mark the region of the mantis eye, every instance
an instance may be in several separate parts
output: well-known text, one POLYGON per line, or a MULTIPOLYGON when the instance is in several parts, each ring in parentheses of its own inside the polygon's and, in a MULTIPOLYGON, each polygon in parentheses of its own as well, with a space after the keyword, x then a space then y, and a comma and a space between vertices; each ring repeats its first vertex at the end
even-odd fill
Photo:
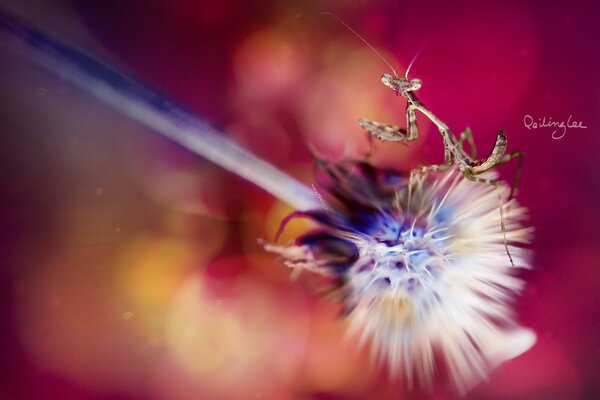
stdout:
POLYGON ((410 81, 411 85, 411 90, 417 90, 421 88, 422 84, 421 80, 417 79, 414 79, 410 81))
POLYGON ((391 87, 394 77, 389 74, 385 73, 381 78, 381 80, 383 84, 389 87, 391 87))

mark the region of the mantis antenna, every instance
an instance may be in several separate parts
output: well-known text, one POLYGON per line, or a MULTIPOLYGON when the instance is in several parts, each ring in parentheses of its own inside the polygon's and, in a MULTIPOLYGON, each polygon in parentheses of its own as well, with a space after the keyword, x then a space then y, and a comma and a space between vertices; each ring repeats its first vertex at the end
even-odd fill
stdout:
POLYGON ((321 15, 328 15, 338 20, 342 24, 349 30, 364 43, 377 55, 378 55, 391 70, 393 72, 394 76, 398 76, 396 72, 392 66, 374 47, 365 39, 346 23, 340 18, 336 15, 330 12, 322 12, 321 15))
POLYGON ((423 43, 411 61, 407 69, 406 68, 405 78, 408 79, 408 74, 414 63, 418 57, 422 52, 428 43, 430 41, 428 40, 424 43, 423 43))

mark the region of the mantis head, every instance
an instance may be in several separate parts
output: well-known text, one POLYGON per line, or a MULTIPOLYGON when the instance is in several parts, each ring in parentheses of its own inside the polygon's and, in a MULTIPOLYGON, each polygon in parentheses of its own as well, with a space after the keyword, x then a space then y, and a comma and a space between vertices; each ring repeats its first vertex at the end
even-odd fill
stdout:
POLYGON ((386 73, 381 78, 382 83, 390 88, 398 94, 406 95, 406 93, 418 90, 422 85, 421 81, 418 79, 412 79, 410 80, 406 78, 394 76, 386 73))

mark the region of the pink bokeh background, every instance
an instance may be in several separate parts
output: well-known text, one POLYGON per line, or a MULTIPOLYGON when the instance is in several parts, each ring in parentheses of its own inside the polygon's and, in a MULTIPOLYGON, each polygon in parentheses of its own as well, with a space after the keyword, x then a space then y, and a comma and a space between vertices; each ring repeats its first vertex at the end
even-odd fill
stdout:
MULTIPOLYGON (((13 399, 341 399, 454 398, 442 377, 432 395, 411 391, 369 365, 368 353, 344 338, 344 322, 337 318, 338 307, 315 294, 312 279, 289 280, 289 271, 257 245, 258 236, 272 241, 279 221, 292 209, 249 184, 165 140, 0 46, 0 187, 2 214, 0 305, 0 396, 13 399)), ((600 257, 599 212, 600 88, 599 7, 591 2, 502 2, 304 1, 224 0, 206 3, 188 0, 114 2, 74 1, 0 1, 25 20, 121 68, 217 126, 230 137, 278 167, 310 183, 310 151, 331 159, 359 158, 369 149, 357 121, 361 116, 404 125, 404 103, 378 81, 388 67, 345 27, 320 12, 334 12, 368 40, 401 72, 421 49, 410 75, 424 81, 419 94, 427 106, 457 132, 470 125, 481 155, 491 150, 498 129, 506 130, 510 150, 519 149, 526 155, 517 199, 528 208, 535 231, 533 270, 522 274, 529 284, 516 305, 518 320, 538 333, 538 343, 530 351, 500 367, 466 398, 471 399, 592 399, 600 396, 600 257), (587 129, 569 129, 561 140, 552 139, 552 129, 526 129, 524 116, 582 121, 587 129)), ((438 133, 420 117, 421 138, 408 147, 391 144, 377 145, 375 164, 404 168, 441 161, 444 152, 438 133)), ((281 240, 289 240, 307 226, 296 221, 281 240)), ((503 178, 512 179, 514 164, 501 168, 503 178)))

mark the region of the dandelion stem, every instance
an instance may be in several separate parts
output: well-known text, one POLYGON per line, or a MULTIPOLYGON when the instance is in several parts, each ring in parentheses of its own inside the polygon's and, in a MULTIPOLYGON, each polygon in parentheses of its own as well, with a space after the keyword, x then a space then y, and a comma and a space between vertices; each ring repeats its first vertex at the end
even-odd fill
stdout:
POLYGON ((27 45, 18 47, 19 52, 25 50, 24 55, 44 68, 70 82, 126 115, 195 153, 255 184, 276 197, 299 209, 319 208, 320 202, 311 188, 249 152, 227 138, 224 134, 175 104, 166 98, 106 64, 5 14, 0 9, 0 26, 21 44, 27 45))

